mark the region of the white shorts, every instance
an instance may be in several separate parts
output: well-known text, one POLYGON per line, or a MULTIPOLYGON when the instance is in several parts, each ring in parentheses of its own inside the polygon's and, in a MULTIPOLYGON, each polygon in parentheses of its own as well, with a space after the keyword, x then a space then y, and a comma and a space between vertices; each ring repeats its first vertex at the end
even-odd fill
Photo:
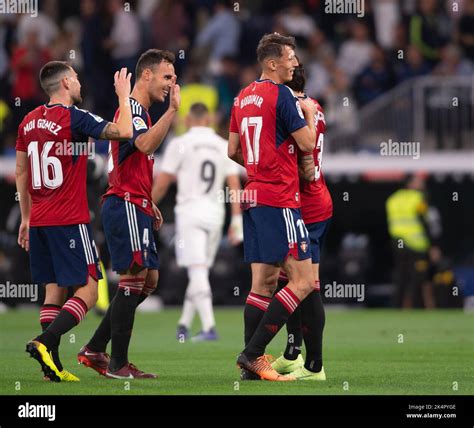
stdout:
POLYGON ((221 224, 210 227, 206 227, 191 219, 180 216, 176 216, 176 234, 175 245, 177 264, 181 267, 188 267, 194 265, 203 265, 210 267, 213 265, 222 234, 222 226, 221 224))

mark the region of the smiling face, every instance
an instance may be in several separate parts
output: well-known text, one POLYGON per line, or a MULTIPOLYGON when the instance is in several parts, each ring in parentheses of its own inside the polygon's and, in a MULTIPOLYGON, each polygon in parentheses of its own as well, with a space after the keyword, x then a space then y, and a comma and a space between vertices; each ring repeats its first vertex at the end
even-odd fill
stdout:
POLYGON ((298 66, 298 62, 295 53, 294 49, 289 46, 285 45, 282 49, 282 55, 278 58, 269 60, 271 69, 275 72, 279 81, 276 83, 283 83, 288 82, 292 80, 295 67, 298 66))
POLYGON ((153 102, 163 102, 169 93, 172 84, 176 82, 176 76, 173 64, 166 61, 163 61, 144 71, 144 75, 148 82, 148 90, 150 98, 153 102))

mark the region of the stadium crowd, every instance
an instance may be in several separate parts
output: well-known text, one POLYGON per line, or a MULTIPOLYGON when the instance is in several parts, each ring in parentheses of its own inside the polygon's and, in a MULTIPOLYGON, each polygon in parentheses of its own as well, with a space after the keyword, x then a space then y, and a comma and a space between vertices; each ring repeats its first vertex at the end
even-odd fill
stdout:
MULTIPOLYGON (((363 15, 324 13, 328 2, 321 0, 263 0, 241 1, 203 0, 81 0, 70 2, 55 0, 39 0, 39 15, 0 15, 0 154, 13 156, 16 127, 25 113, 44 101, 38 82, 38 72, 43 64, 53 59, 69 61, 82 76, 84 107, 110 119, 116 107, 113 92, 113 72, 123 66, 133 70, 140 53, 151 47, 172 50, 177 56, 176 66, 183 97, 181 118, 193 101, 201 100, 215 113, 223 133, 227 132, 227 123, 233 99, 241 88, 259 76, 255 61, 255 48, 262 35, 272 31, 295 36, 298 43, 298 55, 305 64, 308 75, 308 93, 319 100, 324 107, 329 130, 333 127, 351 127, 356 119, 357 108, 366 104, 404 80, 428 74, 451 76, 472 74, 474 58, 474 0, 453 1, 447 0, 365 0, 363 15), (345 97, 355 101, 343 107, 341 100, 345 97)), ((159 115, 159 110, 152 112, 152 117, 159 115)))

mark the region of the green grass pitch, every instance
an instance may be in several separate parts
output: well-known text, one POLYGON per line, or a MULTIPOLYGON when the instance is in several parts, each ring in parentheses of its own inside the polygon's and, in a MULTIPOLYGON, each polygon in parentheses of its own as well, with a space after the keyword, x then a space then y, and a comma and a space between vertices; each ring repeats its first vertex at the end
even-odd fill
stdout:
MULTIPOLYGON (((474 394, 474 315, 457 310, 434 311, 357 310, 349 311, 327 310, 325 337, 325 370, 328 378, 327 382, 304 382, 278 383, 259 381, 240 382, 234 360, 242 347, 242 309, 216 309, 217 327, 222 340, 212 343, 178 343, 175 339, 175 327, 180 312, 176 309, 167 309, 158 314, 137 313, 129 359, 142 369, 160 374, 157 380, 133 380, 129 382, 105 379, 90 369, 77 365, 75 356, 80 347, 86 342, 98 324, 99 317, 90 313, 83 323, 62 339, 61 355, 64 366, 81 378, 79 383, 53 383, 43 381, 38 364, 24 352, 26 342, 39 332, 38 312, 34 310, 11 311, 0 315, 0 345, 1 371, 0 394, 18 395, 107 394, 121 395, 138 394, 211 394, 215 395, 288 394, 420 394, 427 395, 474 394)), ((266 351, 277 356, 283 349, 285 337, 281 331, 266 351)))

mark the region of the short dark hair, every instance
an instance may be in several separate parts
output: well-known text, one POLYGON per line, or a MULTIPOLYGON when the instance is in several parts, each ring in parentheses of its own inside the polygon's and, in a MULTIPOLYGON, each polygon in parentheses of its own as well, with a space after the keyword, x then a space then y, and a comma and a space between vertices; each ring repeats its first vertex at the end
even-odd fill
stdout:
POLYGON ((262 63, 265 59, 270 58, 280 58, 283 53, 283 46, 289 46, 294 50, 296 46, 294 37, 283 36, 277 33, 271 33, 263 36, 259 43, 257 47, 257 59, 259 63, 262 63))
POLYGON ((198 102, 191 105, 189 112, 190 115, 197 119, 200 119, 210 112, 209 111, 209 110, 205 104, 201 102, 198 102))
POLYGON ((42 88, 47 95, 50 95, 56 91, 59 87, 59 77, 63 74, 67 72, 72 70, 72 68, 67 62, 61 61, 50 61, 43 66, 40 71, 39 76, 40 84, 42 88))
POLYGON ((299 92, 304 92, 306 83, 305 71, 304 66, 303 64, 299 63, 299 64, 294 70, 293 76, 291 81, 286 83, 286 85, 294 91, 299 92))
POLYGON ((135 73, 135 78, 139 79, 146 68, 150 68, 154 66, 159 64, 164 61, 169 63, 174 64, 175 60, 175 56, 172 52, 165 50, 153 49, 149 49, 141 55, 137 63, 135 73))

